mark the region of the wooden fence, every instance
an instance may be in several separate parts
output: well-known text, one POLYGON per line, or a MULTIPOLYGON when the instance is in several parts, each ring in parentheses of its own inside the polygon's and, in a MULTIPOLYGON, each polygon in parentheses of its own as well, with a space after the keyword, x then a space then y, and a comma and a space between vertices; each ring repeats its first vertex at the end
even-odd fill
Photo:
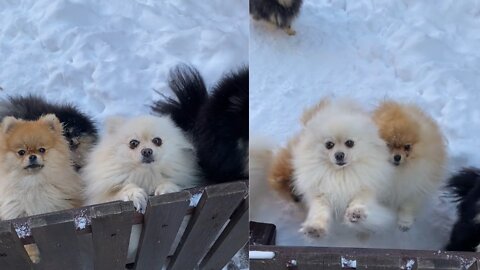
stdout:
POLYGON ((394 269, 411 270, 430 269, 453 270, 461 269, 470 270, 480 270, 480 253, 470 252, 456 252, 413 250, 354 248, 307 247, 297 247, 275 246, 275 228, 272 224, 268 224, 252 222, 250 225, 250 254, 258 257, 258 259, 250 259, 250 270, 312 270, 337 269, 393 270, 394 269))
POLYGON ((216 185, 153 197, 149 198, 144 216, 136 212, 131 202, 114 202, 0 222, 0 269, 10 269, 14 270, 31 269, 59 270, 94 269, 106 270, 130 268, 135 269, 160 269, 164 267, 169 270, 202 269, 221 269, 248 240, 248 188, 244 181, 216 185), (35 243, 40 253, 40 263, 32 263, 23 246, 35 243), (142 228, 138 243, 130 241, 132 228, 142 228), (132 259, 128 261, 129 245, 133 248, 132 259))

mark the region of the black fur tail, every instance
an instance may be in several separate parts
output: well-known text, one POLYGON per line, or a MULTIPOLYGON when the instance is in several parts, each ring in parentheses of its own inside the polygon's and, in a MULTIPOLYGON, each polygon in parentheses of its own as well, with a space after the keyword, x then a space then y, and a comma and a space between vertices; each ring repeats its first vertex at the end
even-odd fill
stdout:
POLYGON ((203 107, 198 119, 195 134, 195 143, 200 166, 208 180, 213 183, 224 182, 247 178, 248 174, 246 166, 248 153, 249 107, 249 73, 247 68, 243 68, 238 71, 230 73, 222 77, 218 84, 212 89, 212 93, 207 104, 203 107))
POLYGON ((198 71, 193 67, 185 65, 179 65, 170 71, 169 78, 169 85, 175 96, 175 98, 169 98, 160 93, 164 98, 164 100, 157 100, 151 107, 154 113, 170 115, 175 123, 182 129, 185 131, 190 131, 193 127, 198 113, 201 107, 208 99, 208 93, 203 79, 198 71))
POLYGON ((465 198, 480 180, 480 171, 473 169, 469 168, 465 168, 449 180, 447 186, 451 191, 456 201, 460 202, 464 200, 465 198))

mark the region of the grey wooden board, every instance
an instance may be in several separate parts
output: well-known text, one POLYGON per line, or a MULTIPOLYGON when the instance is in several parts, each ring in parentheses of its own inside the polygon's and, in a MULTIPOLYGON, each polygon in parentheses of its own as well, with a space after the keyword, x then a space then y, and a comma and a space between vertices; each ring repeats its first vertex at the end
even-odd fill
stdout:
POLYGON ((4 221, 0 223, 0 268, 8 270, 12 269, 13 270, 31 269, 31 262, 27 254, 10 221, 4 221))
POLYGON ((229 261, 248 241, 248 229, 249 231, 248 222, 249 218, 248 209, 248 198, 246 198, 235 211, 230 220, 227 226, 211 248, 200 265, 200 269, 204 269, 213 270, 222 269, 229 261))
POLYGON ((83 269, 78 239, 75 231, 75 227, 72 213, 66 212, 35 217, 31 218, 29 222, 33 237, 40 252, 40 262, 36 268, 37 269, 56 270, 71 269, 83 269))
POLYGON ((459 269, 478 270, 478 261, 480 254, 473 252, 453 252, 417 250, 374 249, 366 248, 341 248, 319 247, 297 247, 275 246, 250 246, 250 251, 270 251, 275 253, 275 257, 271 259, 250 260, 250 269, 254 270, 261 269, 269 270, 278 269, 292 269, 285 266, 290 260, 297 260, 297 265, 295 269, 301 270, 312 269, 341 269, 341 258, 356 260, 357 265, 357 269, 407 269, 406 264, 410 259, 416 261, 411 269, 439 269, 448 270, 459 269))
POLYGON ((225 184, 206 187, 204 192, 195 210, 176 251, 172 257, 171 261, 167 269, 172 270, 177 270, 194 269, 205 254, 233 212, 245 196, 247 192, 247 188, 245 184, 241 182, 234 182, 225 184))
POLYGON ((137 254, 135 269, 140 270, 161 269, 165 262, 171 247, 174 241, 183 220, 189 207, 191 195, 187 190, 182 192, 167 194, 150 198, 147 204, 141 238, 140 236, 139 250, 137 254))
POLYGON ((249 229, 250 227, 249 234, 249 244, 252 245, 275 245, 276 237, 276 226, 273 224, 256 222, 254 221, 250 221, 249 224, 250 224, 249 229))
POLYGON ((114 204, 104 205, 99 205, 92 207, 91 211, 92 217, 92 238, 94 250, 94 270, 124 269, 126 262, 134 212, 134 208, 132 202, 118 202, 114 204))

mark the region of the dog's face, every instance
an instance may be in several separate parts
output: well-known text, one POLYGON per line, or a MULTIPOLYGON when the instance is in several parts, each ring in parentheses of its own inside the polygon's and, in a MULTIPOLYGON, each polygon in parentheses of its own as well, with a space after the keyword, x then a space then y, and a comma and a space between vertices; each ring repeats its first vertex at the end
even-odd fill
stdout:
POLYGON ((309 121, 306 127, 307 134, 306 138, 309 142, 311 154, 314 159, 318 160, 324 165, 337 170, 350 168, 353 164, 359 164, 369 159, 371 155, 378 153, 378 146, 382 142, 376 133, 377 131, 374 125, 367 116, 354 115, 340 116, 321 113, 320 116, 316 117, 309 121))
POLYGON ((158 165, 165 158, 172 154, 175 155, 175 151, 181 151, 185 146, 179 143, 179 136, 183 136, 178 127, 176 127, 170 119, 150 116, 146 116, 129 119, 125 119, 117 117, 111 118, 107 120, 107 135, 109 140, 113 140, 110 145, 115 148, 112 157, 114 159, 120 163, 137 168, 142 167, 147 168, 158 165))
POLYGON ((415 141, 411 140, 399 140, 393 139, 388 141, 387 140, 387 145, 390 151, 390 156, 389 160, 393 165, 398 166, 403 164, 408 161, 411 157, 415 147, 415 141))
POLYGON ((398 166, 405 164, 409 160, 415 157, 416 144, 419 142, 419 131, 420 127, 416 121, 408 116, 399 105, 392 103, 385 103, 377 109, 374 115, 374 119, 379 129, 380 137, 385 141, 390 152, 390 156, 389 160, 393 165, 398 166))
POLYGON ((54 115, 50 114, 42 117, 36 121, 26 121, 17 119, 13 117, 6 117, 2 122, 2 136, 4 141, 1 153, 4 157, 5 165, 11 170, 15 170, 23 174, 34 174, 39 172, 50 166, 56 166, 59 164, 69 167, 70 163, 67 144, 62 135, 62 125, 54 115))
POLYGON ((326 153, 328 156, 331 163, 339 167, 347 166, 351 163, 353 154, 353 147, 355 147, 355 140, 348 138, 342 138, 342 136, 335 137, 326 138, 324 141, 324 145, 326 153))

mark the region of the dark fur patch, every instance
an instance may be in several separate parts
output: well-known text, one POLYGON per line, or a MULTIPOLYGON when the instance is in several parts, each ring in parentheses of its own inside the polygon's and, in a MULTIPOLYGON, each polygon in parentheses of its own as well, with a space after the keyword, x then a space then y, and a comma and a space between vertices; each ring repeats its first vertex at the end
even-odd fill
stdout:
POLYGON ((189 87, 176 87, 172 88, 177 98, 176 100, 169 99, 163 102, 156 102, 153 107, 154 113, 168 114, 185 131, 190 135, 195 146, 199 164, 205 178, 208 182, 217 183, 237 180, 247 178, 248 134, 248 95, 249 77, 248 68, 243 68, 236 72, 225 75, 211 91, 211 96, 203 98, 203 94, 198 94, 204 92, 206 88, 197 71, 191 67, 187 69, 182 67, 182 71, 189 71, 190 75, 177 76, 178 68, 174 70, 170 85, 176 80, 173 85, 189 85, 189 87), (185 78, 190 79, 190 84, 185 78), (198 82, 202 82, 201 87, 198 82))
POLYGON ((446 247, 446 250, 453 251, 476 251, 476 247, 480 244, 480 222, 476 218, 480 213, 480 171, 476 169, 464 169, 449 180, 447 187, 451 190, 456 202, 458 202, 458 218, 452 230, 449 242, 446 247))
POLYGON ((192 67, 185 65, 179 65, 170 71, 169 78, 169 86, 176 98, 169 98, 158 92, 165 99, 156 101, 151 107, 154 112, 160 114, 170 114, 173 120, 181 129, 189 131, 193 128, 197 115, 201 107, 206 101, 208 98, 208 93, 203 79, 197 70, 192 67))
MULTIPOLYGON (((72 104, 56 104, 50 103, 38 96, 30 95, 26 96, 9 97, 8 100, 4 100, 0 102, 0 118, 2 119, 7 116, 11 116, 26 120, 36 120, 46 114, 55 114, 63 125, 64 133, 63 131, 64 136, 69 142, 83 136, 91 136, 96 141, 98 137, 97 130, 92 120, 86 115, 80 111, 72 104)), ((78 163, 74 165, 78 168, 78 163)), ((75 147, 71 145, 71 149, 75 147)))
POLYGON ((264 20, 269 21, 275 24, 281 28, 285 28, 290 27, 291 23, 296 16, 298 16, 302 2, 302 0, 292 0, 292 5, 288 7, 283 6, 276 0, 249 0, 249 7, 250 13, 254 19, 259 20, 264 20), (271 19, 274 18, 274 20, 271 19))

